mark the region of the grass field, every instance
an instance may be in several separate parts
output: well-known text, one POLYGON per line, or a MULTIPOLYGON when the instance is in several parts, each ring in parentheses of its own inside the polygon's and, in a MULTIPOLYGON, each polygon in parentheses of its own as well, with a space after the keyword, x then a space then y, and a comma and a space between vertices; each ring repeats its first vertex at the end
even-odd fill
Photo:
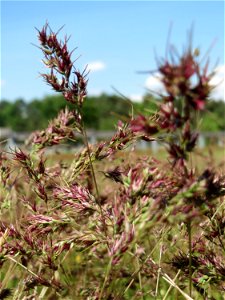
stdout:
MULTIPOLYGON (((214 166, 216 168, 221 168, 221 170, 224 170, 225 164, 225 147, 213 146, 209 146, 203 149, 197 148, 195 150, 191 155, 189 161, 190 166, 192 165, 198 168, 197 171, 201 171, 206 168, 210 166, 214 166)), ((125 159, 127 163, 131 162, 139 158, 144 157, 153 157, 160 161, 167 161, 168 155, 165 149, 160 149, 156 152, 154 152, 150 149, 144 150, 135 150, 135 148, 130 151, 128 148, 127 151, 119 152, 115 155, 116 162, 120 163, 120 161, 125 159)), ((75 149, 73 154, 73 151, 65 153, 62 152, 60 153, 51 154, 46 157, 49 164, 57 161, 62 162, 66 164, 70 164, 78 150, 75 149)), ((104 163, 97 163, 101 168, 108 164, 104 160, 104 163)))

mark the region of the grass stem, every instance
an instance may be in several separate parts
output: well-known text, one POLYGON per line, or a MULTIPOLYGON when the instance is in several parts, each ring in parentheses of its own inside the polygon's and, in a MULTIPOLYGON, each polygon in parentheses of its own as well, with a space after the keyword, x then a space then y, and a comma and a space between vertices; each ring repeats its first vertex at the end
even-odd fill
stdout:
POLYGON ((112 264, 112 258, 111 258, 107 267, 107 268, 103 284, 101 290, 100 294, 98 299, 101 300, 103 295, 103 294, 108 278, 111 268, 112 264))
POLYGON ((155 298, 157 298, 159 287, 159 283, 161 271, 161 266, 162 250, 163 246, 161 243, 160 247, 159 260, 158 266, 159 266, 158 270, 157 279, 155 293, 155 298))
POLYGON ((188 240, 189 256, 189 292, 191 298, 192 296, 192 234, 191 221, 188 221, 187 224, 188 240))
MULTIPOLYGON (((93 165, 91 158, 91 152, 90 148, 86 131, 85 126, 83 120, 83 115, 82 117, 82 129, 84 140, 84 142, 86 146, 89 160, 92 176, 96 192, 96 202, 99 207, 102 221, 104 233, 107 241, 107 229, 103 212, 102 207, 100 201, 100 196, 98 188, 97 182, 93 165)), ((108 247, 108 242, 107 245, 108 247)))
MULTIPOLYGON (((163 300, 167 300, 166 299, 173 286, 171 285, 170 285, 163 299, 163 300)), ((179 270, 176 275, 173 279, 174 283, 175 281, 179 275, 181 271, 182 270, 179 270)))

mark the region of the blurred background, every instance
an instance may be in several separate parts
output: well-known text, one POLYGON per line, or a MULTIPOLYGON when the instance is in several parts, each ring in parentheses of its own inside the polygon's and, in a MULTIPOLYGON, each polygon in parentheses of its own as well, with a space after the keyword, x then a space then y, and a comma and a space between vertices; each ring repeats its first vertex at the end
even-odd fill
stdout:
POLYGON ((200 57, 210 58, 209 70, 216 70, 211 83, 215 86, 205 111, 199 115, 201 135, 198 146, 203 147, 212 142, 223 148, 225 124, 224 75, 225 70, 224 59, 224 1, 87 1, 1 1, 1 91, 0 114, 1 145, 7 146, 18 145, 24 141, 31 131, 45 128, 48 124, 49 120, 55 117, 61 109, 68 105, 60 94, 53 92, 42 80, 40 73, 46 72, 41 61, 42 57, 41 51, 34 45, 38 45, 36 28, 41 29, 47 20, 55 32, 64 25, 59 35, 71 35, 69 42, 70 49, 76 48, 73 54, 74 60, 79 58, 76 63, 77 68, 82 71, 86 66, 89 71, 88 95, 84 107, 85 123, 92 141, 110 136, 115 128, 118 119, 125 119, 131 114, 131 106, 127 100, 133 101, 134 109, 139 112, 154 111, 156 107, 157 93, 163 92, 161 84, 156 72, 157 60, 165 56, 169 44, 174 45, 179 54, 190 41, 190 30, 193 34, 192 44, 200 53, 200 57))

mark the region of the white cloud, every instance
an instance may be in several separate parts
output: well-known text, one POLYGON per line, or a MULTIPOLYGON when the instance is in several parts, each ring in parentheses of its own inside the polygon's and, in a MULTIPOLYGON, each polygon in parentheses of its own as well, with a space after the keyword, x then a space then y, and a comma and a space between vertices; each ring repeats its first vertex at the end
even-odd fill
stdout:
POLYGON ((87 64, 87 70, 93 72, 95 72, 100 71, 106 68, 106 66, 104 62, 100 61, 94 61, 87 64))
POLYGON ((212 90, 211 97, 216 99, 221 100, 221 99, 225 101, 224 91, 225 79, 225 65, 221 65, 217 67, 215 71, 215 75, 213 77, 210 82, 215 88, 212 90))
POLYGON ((143 98, 143 95, 139 94, 131 94, 127 97, 131 100, 137 102, 141 102, 143 98))
POLYGON ((146 79, 145 83, 145 87, 151 91, 158 93, 163 93, 165 91, 162 83, 160 80, 160 75, 158 74, 154 74, 156 75, 151 75, 146 79))

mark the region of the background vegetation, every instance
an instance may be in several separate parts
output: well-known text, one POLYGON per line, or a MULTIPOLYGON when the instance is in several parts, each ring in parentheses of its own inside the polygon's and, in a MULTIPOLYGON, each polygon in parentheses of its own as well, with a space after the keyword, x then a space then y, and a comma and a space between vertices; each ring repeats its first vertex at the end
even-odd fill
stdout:
MULTIPOLYGON (((47 95, 42 99, 33 99, 32 101, 28 102, 20 98, 14 101, 2 100, 0 103, 0 127, 8 127, 16 131, 31 131, 39 129, 43 129, 48 125, 49 119, 55 118, 61 109, 63 109, 68 105, 70 109, 74 106, 70 103, 66 103, 62 95, 56 95, 47 95)), ((122 116, 126 118, 131 112, 131 106, 127 100, 120 96, 116 95, 111 95, 103 94, 99 96, 88 96, 84 104, 83 110, 84 112, 84 120, 86 124, 86 127, 101 130, 113 130, 117 121, 122 116)), ((224 116, 225 108, 225 104, 223 100, 219 101, 211 100, 207 102, 206 109, 200 113, 202 121, 201 126, 201 131, 220 131, 225 130, 224 116)), ((146 111, 152 113, 156 110, 157 106, 156 104, 158 100, 149 94, 146 94, 142 102, 133 102, 134 110, 138 113, 145 113, 146 111)))

